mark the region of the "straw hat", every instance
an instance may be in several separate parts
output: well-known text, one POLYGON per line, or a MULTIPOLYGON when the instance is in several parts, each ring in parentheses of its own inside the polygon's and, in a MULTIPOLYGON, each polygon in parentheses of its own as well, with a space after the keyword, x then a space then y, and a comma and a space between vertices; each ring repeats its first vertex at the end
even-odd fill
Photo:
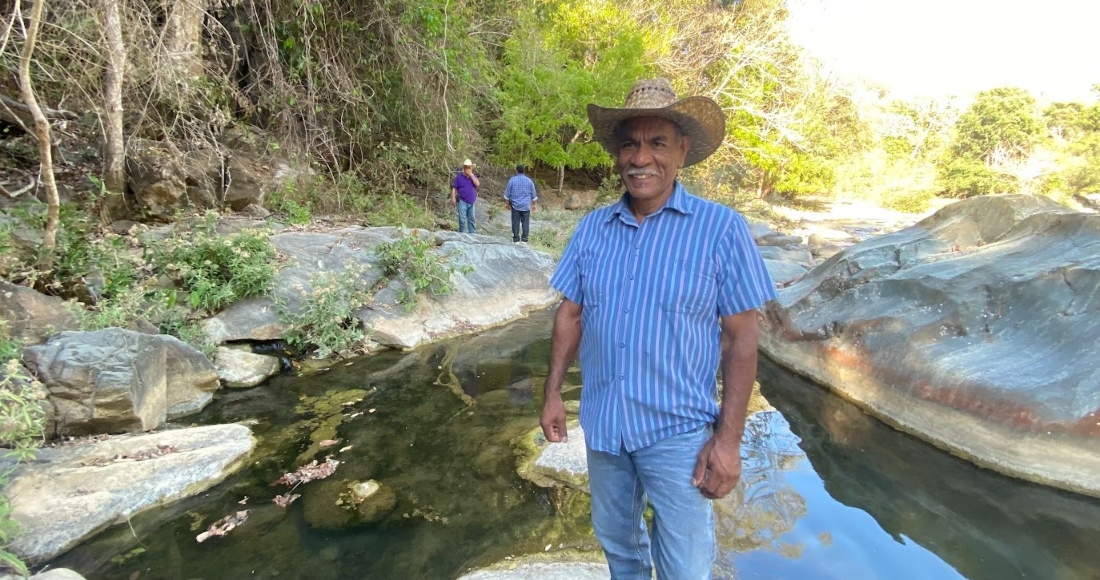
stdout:
POLYGON ((623 108, 604 108, 591 103, 587 107, 588 117, 593 129, 596 140, 614 157, 618 154, 618 144, 614 133, 619 124, 628 119, 639 117, 660 117, 676 123, 683 133, 691 137, 691 145, 684 162, 684 168, 708 158, 721 144, 725 135, 725 120, 722 110, 715 101, 707 97, 695 96, 677 100, 677 96, 668 80, 662 78, 637 81, 626 96, 623 108))
POLYGON ((468 158, 464 160, 463 164, 464 168, 465 166, 469 166, 473 167, 474 165, 470 159, 468 158))

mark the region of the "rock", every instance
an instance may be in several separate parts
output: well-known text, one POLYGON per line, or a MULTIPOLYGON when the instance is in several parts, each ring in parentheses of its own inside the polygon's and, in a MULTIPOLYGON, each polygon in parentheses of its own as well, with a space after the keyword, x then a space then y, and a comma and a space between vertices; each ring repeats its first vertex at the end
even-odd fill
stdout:
POLYGON ((268 378, 277 374, 281 368, 280 360, 275 357, 253 353, 249 351, 233 348, 217 347, 214 358, 214 365, 222 382, 226 387, 235 388, 244 388, 256 386, 268 378))
MULTIPOLYGON (((74 571, 66 568, 56 568, 47 570, 29 577, 28 580, 85 580, 85 577, 74 571)), ((0 576, 0 580, 23 580, 23 576, 6 575, 0 576)))
POLYGON ((785 247, 792 246, 801 246, 803 239, 799 236, 792 236, 777 234, 765 236, 757 240, 757 244, 762 247, 769 246, 785 247))
POLYGON ((800 264, 789 262, 765 259, 764 263, 774 284, 778 287, 782 287, 790 282, 799 278, 805 274, 808 270, 800 264))
POLYGON ((363 482, 352 482, 336 479, 327 479, 318 483, 313 483, 303 491, 303 512, 306 522, 315 529, 333 530, 344 529, 352 526, 380 521, 396 507, 396 494, 391 488, 374 480, 363 482))
POLYGON ((582 202, 580 196, 574 192, 568 199, 564 204, 564 209, 569 210, 576 210, 582 208, 582 202))
POLYGON ((795 249, 786 249, 775 246, 763 246, 758 249, 762 257, 768 260, 787 262, 797 264, 807 268, 812 267, 814 261, 811 252, 802 247, 795 249))
POLYGON ((747 220, 750 233, 755 241, 759 244, 761 240, 770 236, 778 235, 768 224, 751 220, 747 220))
MULTIPOLYGON (((601 580, 612 578, 606 562, 588 561, 584 560, 576 561, 542 561, 531 556, 526 556, 518 560, 507 560, 488 568, 474 571, 459 577, 459 580, 601 580)), ((593 556, 588 556, 589 561, 601 556, 597 553, 593 556)), ((566 558, 574 558, 577 556, 567 555, 566 558)))
POLYGON ((257 160, 246 154, 237 151, 229 158, 226 169, 228 175, 223 204, 235 211, 241 211, 250 206, 258 206, 262 210, 262 204, 267 194, 274 186, 274 176, 273 172, 257 160))
MULTIPOLYGON (((547 284, 555 264, 549 255, 493 237, 445 232, 434 234, 421 232, 435 239, 440 253, 452 257, 456 265, 471 264, 474 272, 466 276, 456 272, 452 280, 453 290, 445 295, 423 295, 414 309, 408 310, 396 301, 401 285, 393 282, 376 296, 373 302, 355 313, 363 325, 372 330, 371 339, 382 346, 409 349, 428 342, 502 324, 525 315, 527 311, 553 305, 560 297, 547 284)), ((352 267, 363 270, 356 284, 363 288, 372 288, 382 280, 382 270, 372 249, 379 244, 395 240, 404 235, 398 228, 367 228, 355 226, 325 233, 289 232, 273 235, 269 240, 280 252, 292 258, 277 274, 274 283, 275 298, 259 298, 236 303, 203 324, 204 331, 213 343, 241 340, 267 341, 284 338, 288 328, 282 321, 274 301, 281 301, 289 312, 297 312, 302 307, 302 299, 312 291, 310 279, 320 272, 340 272, 352 267)))
POLYGON ((360 523, 373 523, 381 520, 395 508, 397 499, 395 493, 391 488, 372 479, 365 482, 352 483, 349 488, 348 500, 355 509, 358 519, 360 523))
POLYGON ((383 345, 395 348, 410 349, 431 341, 506 323, 522 316, 528 311, 550 306, 561 298, 548 284, 556 263, 549 255, 496 238, 455 234, 439 234, 443 241, 440 250, 443 254, 454 256, 457 263, 472 265, 473 271, 466 276, 456 272, 453 278, 454 291, 441 295, 423 295, 414 309, 407 311, 395 302, 396 284, 377 296, 374 302, 357 313, 364 326, 372 329, 371 339, 383 345))
POLYGON ((222 157, 212 150, 179 151, 161 142, 135 138, 128 142, 126 166, 129 184, 142 211, 151 217, 168 220, 173 219, 178 209, 200 209, 216 207, 221 189, 222 157))
POLYGON ((761 348, 774 360, 833 389, 886 422, 978 464, 1014 476, 1100 497, 1100 373, 1094 363, 1100 355, 1100 326, 1095 324, 1100 306, 1100 216, 1070 211, 1041 196, 984 196, 952 204, 910 228, 852 246, 779 293, 779 299, 768 304, 761 332, 761 348))
POLYGON ((243 466, 255 443, 249 429, 241 425, 217 425, 165 431, 153 434, 122 436, 101 440, 40 449, 35 461, 19 465, 6 492, 12 503, 12 517, 21 525, 21 532, 10 545, 10 550, 32 565, 55 557, 109 526, 140 512, 200 493, 218 483, 243 466))
POLYGON ((238 212, 239 215, 259 219, 264 219, 270 216, 271 212, 256 203, 250 203, 238 212))
POLYGON ((243 340, 262 341, 276 340, 284 337, 288 328, 279 317, 275 304, 268 298, 251 298, 231 304, 228 308, 202 323, 203 332, 212 344, 221 344, 228 341, 239 341, 243 340))
POLYGON ((844 250, 840 246, 834 245, 825 245, 815 248, 813 251, 813 255, 817 258, 823 260, 827 260, 844 250))
POLYGON ((587 462, 584 433, 576 419, 567 422, 568 441, 564 443, 549 443, 543 434, 541 427, 537 427, 512 441, 515 456, 518 475, 541 487, 566 487, 588 492, 587 462))
POLYGON ((129 235, 135 226, 140 226, 139 222, 124 219, 112 222, 109 226, 110 231, 119 235, 129 235))
POLYGON ((0 280, 0 318, 7 321, 10 327, 11 337, 27 344, 41 344, 49 337, 59 332, 69 330, 77 330, 79 326, 71 312, 66 309, 61 299, 44 295, 32 289, 0 280))
POLYGON ((162 335, 151 335, 115 328, 92 332, 64 332, 43 345, 25 348, 23 357, 27 365, 45 384, 57 413, 57 432, 61 435, 79 435, 158 429, 167 420, 196 412, 211 401, 213 391, 218 388, 218 375, 212 364, 197 350, 173 337, 162 335))

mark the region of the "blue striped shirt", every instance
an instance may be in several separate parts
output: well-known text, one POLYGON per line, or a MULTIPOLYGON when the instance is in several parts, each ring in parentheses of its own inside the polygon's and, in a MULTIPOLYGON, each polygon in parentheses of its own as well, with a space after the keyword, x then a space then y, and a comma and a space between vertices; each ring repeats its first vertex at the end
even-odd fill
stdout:
POLYGON ((509 179, 505 189, 505 199, 510 202, 512 209, 523 211, 530 211, 532 202, 537 200, 537 196, 535 186, 532 180, 524 174, 518 174, 509 179))
POLYGON ((662 208, 638 224, 624 197, 616 204, 593 211, 582 219, 549 283, 568 299, 582 306, 580 360, 583 385, 580 419, 589 448, 617 454, 623 444, 629 452, 718 420, 717 371, 720 355, 720 318, 759 307, 776 296, 772 282, 742 215, 729 208, 691 195, 677 182, 672 196, 662 208))

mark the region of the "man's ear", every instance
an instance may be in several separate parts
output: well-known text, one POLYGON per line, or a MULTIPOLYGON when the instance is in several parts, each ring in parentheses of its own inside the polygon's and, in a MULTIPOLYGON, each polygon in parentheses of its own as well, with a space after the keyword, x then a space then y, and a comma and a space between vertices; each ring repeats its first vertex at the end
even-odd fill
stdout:
POLYGON ((690 150, 692 142, 691 137, 685 134, 681 136, 680 143, 681 155, 680 168, 683 168, 684 164, 686 160, 686 155, 690 150))

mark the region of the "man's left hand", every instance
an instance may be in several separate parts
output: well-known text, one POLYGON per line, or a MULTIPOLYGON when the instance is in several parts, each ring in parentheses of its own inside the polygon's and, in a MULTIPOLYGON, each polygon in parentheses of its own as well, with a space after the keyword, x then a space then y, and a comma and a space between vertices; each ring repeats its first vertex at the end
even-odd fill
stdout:
POLYGON ((727 442, 715 435, 705 444, 698 457, 691 484, 699 489, 703 496, 713 500, 719 499, 727 495, 733 488, 740 478, 742 468, 739 445, 727 442))

